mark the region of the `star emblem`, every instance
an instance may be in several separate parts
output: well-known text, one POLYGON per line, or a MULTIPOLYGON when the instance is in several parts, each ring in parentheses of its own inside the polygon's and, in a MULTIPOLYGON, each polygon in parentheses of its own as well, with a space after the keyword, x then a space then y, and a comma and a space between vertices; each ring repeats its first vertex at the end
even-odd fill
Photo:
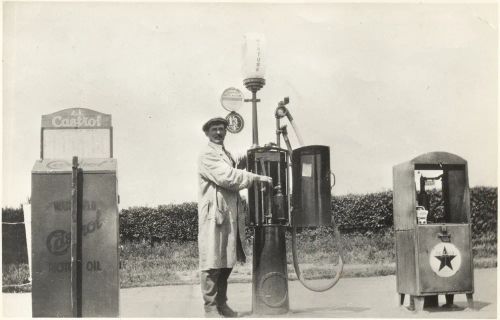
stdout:
POLYGON ((443 246, 443 251, 441 255, 439 256, 435 256, 440 262, 439 271, 440 271, 445 267, 449 267, 452 271, 453 269, 451 262, 456 256, 457 255, 449 255, 446 249, 447 248, 443 246))

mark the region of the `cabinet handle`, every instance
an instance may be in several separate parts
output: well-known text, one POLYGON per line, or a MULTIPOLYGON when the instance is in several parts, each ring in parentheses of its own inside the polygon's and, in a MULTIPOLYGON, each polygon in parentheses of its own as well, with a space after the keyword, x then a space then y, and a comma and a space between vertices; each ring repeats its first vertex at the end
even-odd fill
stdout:
POLYGON ((450 242, 451 240, 451 235, 449 234, 448 233, 446 226, 442 226, 441 228, 441 232, 438 234, 438 238, 440 238, 442 242, 450 242))

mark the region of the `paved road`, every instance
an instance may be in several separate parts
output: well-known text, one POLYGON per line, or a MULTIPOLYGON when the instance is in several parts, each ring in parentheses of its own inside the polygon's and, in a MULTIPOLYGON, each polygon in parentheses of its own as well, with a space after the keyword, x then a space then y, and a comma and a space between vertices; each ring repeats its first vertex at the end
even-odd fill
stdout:
MULTIPOLYGON (((448 309, 442 307, 425 310, 421 313, 417 314, 398 306, 396 290, 396 280, 395 276, 361 278, 344 278, 332 289, 324 293, 315 293, 307 290, 297 281, 289 282, 290 305, 291 311, 284 317, 301 317, 362 318, 368 317, 389 318, 497 318, 497 306, 496 285, 497 281, 496 268, 492 269, 479 269, 475 271, 475 310, 468 310, 465 295, 455 295, 456 308, 448 309)), ((179 285, 172 286, 133 288, 120 290, 120 317, 203 317, 199 285, 179 285)), ((31 294, 3 294, 3 316, 31 317, 31 294)), ((251 283, 232 283, 229 287, 230 304, 234 309, 243 312, 244 316, 251 317, 251 283)), ((439 300, 440 305, 444 304, 444 297, 440 295, 439 300)))

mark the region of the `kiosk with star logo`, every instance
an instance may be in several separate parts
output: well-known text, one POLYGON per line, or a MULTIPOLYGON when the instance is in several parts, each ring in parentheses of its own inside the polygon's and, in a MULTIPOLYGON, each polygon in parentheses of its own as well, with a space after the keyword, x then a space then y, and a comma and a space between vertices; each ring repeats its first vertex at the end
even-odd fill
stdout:
POLYGON ((468 306, 473 308, 473 273, 470 201, 467 162, 459 156, 445 152, 430 152, 393 167, 393 209, 396 244, 397 290, 400 297, 400 305, 404 304, 405 295, 410 295, 410 308, 419 311, 426 307, 439 307, 439 295, 445 295, 445 307, 453 306, 454 294, 466 294, 468 306))

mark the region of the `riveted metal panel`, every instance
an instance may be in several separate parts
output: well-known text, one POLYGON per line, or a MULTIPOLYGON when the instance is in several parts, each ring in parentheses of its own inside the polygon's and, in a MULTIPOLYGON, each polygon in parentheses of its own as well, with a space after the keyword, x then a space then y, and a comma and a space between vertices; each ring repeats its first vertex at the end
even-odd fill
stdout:
POLYGON ((416 214, 415 212, 416 202, 414 174, 414 167, 412 163, 406 162, 393 167, 393 210, 394 226, 395 230, 407 230, 414 229, 416 225, 416 214))
POLYGON ((417 229, 418 245, 418 261, 419 275, 418 284, 420 293, 461 292, 473 292, 473 287, 472 252, 470 246, 470 224, 445 224, 443 225, 419 225, 417 229), (438 235, 443 234, 442 227, 445 227, 450 237, 449 242, 444 242, 438 235), (435 252, 433 249, 438 245, 440 250, 435 252), (456 262, 460 259, 460 263, 456 262))
POLYGON ((31 198, 32 210, 32 311, 34 317, 72 317, 71 294, 71 254, 70 250, 71 230, 71 171, 63 174, 32 174, 32 194, 31 198))
POLYGON ((397 293, 413 294, 416 294, 416 257, 415 242, 416 242, 414 230, 395 231, 396 249, 397 293))
MULTIPOLYGON (((70 167, 61 162, 52 167, 46 165, 50 160, 36 162, 32 176, 32 255, 33 259, 32 294, 32 312, 34 317, 73 317, 71 293, 72 289, 71 272, 71 252, 70 248, 71 232, 71 176, 70 167)), ((81 233, 82 261, 81 282, 81 291, 76 294, 81 297, 82 317, 118 317, 119 307, 119 279, 118 234, 119 230, 117 200, 117 186, 116 173, 109 168, 115 166, 116 162, 103 164, 101 172, 92 164, 96 162, 82 160, 83 167, 90 170, 80 174, 80 186, 78 205, 82 213, 81 233)))
POLYGON ((314 145, 303 147, 293 150, 292 157, 293 197, 292 225, 298 227, 333 225, 331 205, 330 158, 330 150, 328 146, 314 145))
POLYGON ((83 275, 82 280, 82 314, 86 317, 118 316, 119 296, 119 273, 118 238, 119 230, 116 185, 116 174, 105 174, 89 173, 83 175, 83 189, 84 201, 82 209, 82 255, 83 259, 82 264, 83 275))

